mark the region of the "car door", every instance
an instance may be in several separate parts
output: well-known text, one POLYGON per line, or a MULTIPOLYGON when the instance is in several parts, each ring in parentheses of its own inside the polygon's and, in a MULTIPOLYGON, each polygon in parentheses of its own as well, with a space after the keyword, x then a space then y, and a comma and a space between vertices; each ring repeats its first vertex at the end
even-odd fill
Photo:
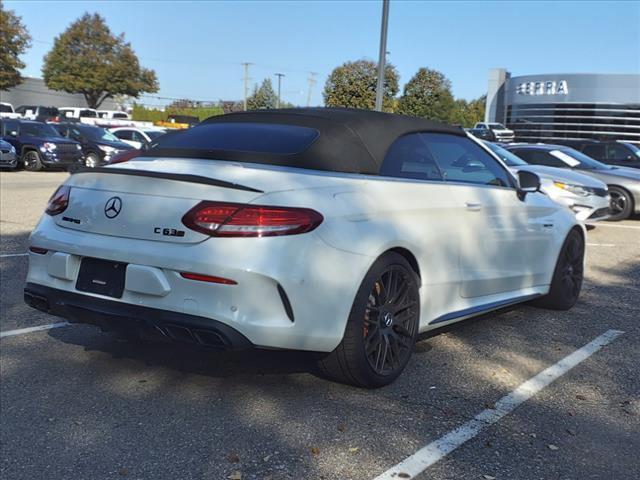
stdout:
MULTIPOLYGON (((416 257, 421 275, 421 325, 425 325, 434 319, 454 310, 459 301, 460 275, 458 257, 459 253, 457 227, 451 215, 454 204, 449 187, 445 183, 439 169, 419 133, 403 135, 394 142, 386 153, 379 175, 368 182, 364 191, 373 211, 379 212, 373 218, 370 233, 373 239, 378 229, 386 236, 391 229, 398 233, 397 243, 392 246, 407 248, 416 257)), ((344 201, 355 201, 351 196, 345 196, 344 201)))
POLYGON ((552 215, 557 209, 545 196, 539 193, 526 195, 523 199, 517 194, 517 182, 503 165, 477 143, 467 138, 448 134, 428 133, 423 136, 443 174, 445 180, 450 187, 455 204, 454 213, 460 245, 460 268, 462 276, 461 297, 474 298, 511 292, 516 296, 518 292, 545 283, 548 278, 548 263, 546 259, 551 253, 548 248, 549 230, 553 228, 552 215))

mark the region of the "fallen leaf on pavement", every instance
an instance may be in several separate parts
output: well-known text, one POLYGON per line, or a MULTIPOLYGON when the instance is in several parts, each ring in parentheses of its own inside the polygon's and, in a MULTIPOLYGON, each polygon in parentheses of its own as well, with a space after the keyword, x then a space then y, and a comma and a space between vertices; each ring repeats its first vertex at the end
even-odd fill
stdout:
POLYGON ((549 449, 555 451, 555 450, 559 450, 559 447, 555 445, 551 444, 550 444, 548 445, 547 445, 549 449))
POLYGON ((357 447, 350 447, 348 450, 349 452, 354 453, 358 451, 360 449, 357 447))
POLYGON ((577 394, 575 397, 577 399, 582 401, 586 400, 586 397, 585 396, 581 394, 577 394))
POLYGON ((347 429, 345 425, 343 424, 339 425, 338 424, 337 430, 341 432, 345 432, 347 429))
POLYGON ((412 477, 408 474, 403 472, 400 472, 397 476, 400 478, 410 478, 412 477))
POLYGON ((489 475, 485 475, 487 474, 483 475, 483 478, 486 480, 495 480, 496 478, 496 477, 489 475))
POLYGON ((320 449, 317 447, 312 447, 310 450, 313 455, 316 456, 320 454, 320 449))
POLYGON ((241 460, 240 459, 237 453, 233 452, 229 452, 227 456, 227 460, 231 463, 237 463, 241 460))
POLYGON ((227 477, 228 479, 229 480, 240 480, 242 479, 242 475, 240 471, 235 471, 227 477))

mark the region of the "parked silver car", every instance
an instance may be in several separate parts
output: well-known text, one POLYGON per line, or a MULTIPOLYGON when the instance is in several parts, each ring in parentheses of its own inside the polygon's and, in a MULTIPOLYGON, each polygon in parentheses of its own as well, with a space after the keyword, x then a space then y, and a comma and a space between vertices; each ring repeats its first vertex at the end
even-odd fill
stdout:
POLYGON ((530 171, 538 175, 541 180, 541 189, 553 200, 570 208, 575 214, 578 220, 589 223, 606 219, 610 216, 610 205, 611 199, 606 184, 594 178, 580 173, 557 168, 538 165, 530 165, 510 151, 490 142, 484 142, 486 146, 515 172, 522 171, 530 171))
POLYGON ((0 139, 0 168, 7 168, 16 169, 17 165, 18 158, 14 146, 4 140, 0 139))
POLYGON ((606 165, 572 148, 558 145, 536 144, 516 144, 504 146, 529 164, 550 166, 571 170, 591 177, 606 183, 612 200, 611 205, 611 215, 610 220, 624 220, 634 213, 640 214, 640 173, 639 169, 612 166, 606 165))

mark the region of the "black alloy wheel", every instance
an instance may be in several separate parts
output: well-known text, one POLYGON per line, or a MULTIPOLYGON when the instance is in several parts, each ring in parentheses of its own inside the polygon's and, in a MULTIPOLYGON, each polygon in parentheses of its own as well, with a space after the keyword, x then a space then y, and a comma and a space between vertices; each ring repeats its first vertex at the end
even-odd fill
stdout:
POLYGON ((321 355, 318 362, 320 373, 331 380, 366 388, 378 388, 392 383, 403 371, 411 357, 418 333, 420 313, 420 305, 419 276, 404 257, 394 252, 388 252, 380 257, 367 272, 356 294, 341 343, 330 353, 321 355))
POLYGON ((534 305, 555 310, 567 310, 573 307, 578 300, 584 278, 584 268, 585 240, 580 230, 574 229, 567 236, 559 255, 556 265, 548 294, 532 302, 534 305))
POLYGON ((29 171, 37 171, 42 170, 43 166, 38 152, 34 150, 29 150, 24 153, 22 158, 24 165, 25 169, 29 171))
POLYGON ((418 327, 418 301, 415 289, 415 283, 410 272, 398 265, 392 265, 385 270, 374 283, 365 312, 363 330, 364 345, 367 361, 374 372, 382 376, 393 374, 401 367, 405 365, 412 352, 418 327))
POLYGON ((620 187, 611 186, 609 189, 611 200, 610 204, 611 216, 607 219, 610 221, 618 221, 626 219, 631 215, 632 207, 632 201, 628 192, 620 187))

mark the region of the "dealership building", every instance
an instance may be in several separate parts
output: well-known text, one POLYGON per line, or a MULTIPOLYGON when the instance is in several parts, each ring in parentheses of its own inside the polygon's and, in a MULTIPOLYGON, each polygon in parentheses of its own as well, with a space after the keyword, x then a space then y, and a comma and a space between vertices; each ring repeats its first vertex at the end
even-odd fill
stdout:
POLYGON ((506 69, 491 69, 489 77, 485 119, 489 122, 499 122, 514 130, 516 141, 551 143, 555 140, 574 139, 623 140, 640 144, 640 75, 632 74, 544 74, 513 77, 506 69))

